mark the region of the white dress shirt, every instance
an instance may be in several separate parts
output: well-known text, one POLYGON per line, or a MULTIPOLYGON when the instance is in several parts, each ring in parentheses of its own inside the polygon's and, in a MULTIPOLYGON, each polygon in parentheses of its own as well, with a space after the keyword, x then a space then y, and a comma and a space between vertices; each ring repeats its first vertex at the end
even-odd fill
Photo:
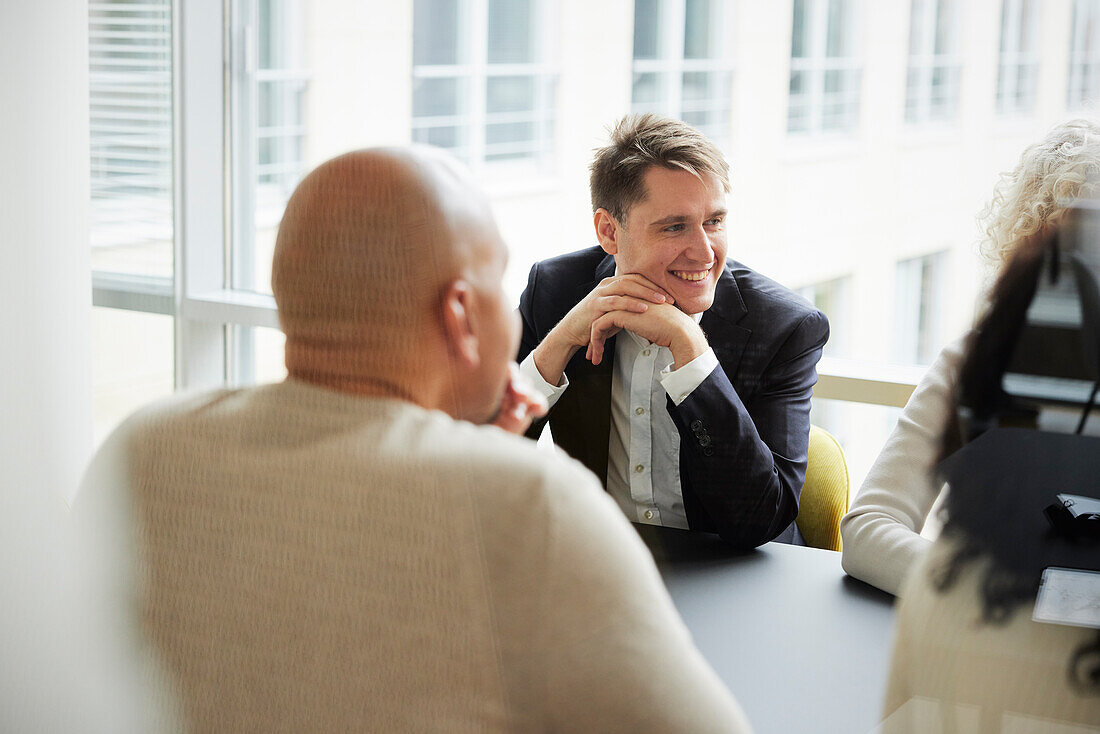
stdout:
MULTIPOLYGON (((672 370, 673 356, 669 349, 657 346, 632 332, 623 330, 616 338, 611 398, 611 417, 608 452, 607 489, 629 520, 641 523, 688 529, 688 523, 684 508, 679 469, 680 436, 666 408, 666 394, 678 406, 706 379, 719 364, 712 348, 676 370, 672 370)), ((555 387, 545 381, 535 365, 532 352, 519 367, 552 407, 568 387, 568 378, 563 374, 561 384, 555 387)), ((692 317, 699 323, 701 313, 692 317)))

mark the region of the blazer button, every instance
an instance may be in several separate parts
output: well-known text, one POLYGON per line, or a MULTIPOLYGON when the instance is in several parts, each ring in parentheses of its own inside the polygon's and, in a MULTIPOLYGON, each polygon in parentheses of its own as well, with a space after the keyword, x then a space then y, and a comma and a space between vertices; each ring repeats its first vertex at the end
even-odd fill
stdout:
POLYGON ((700 446, 704 448, 711 446, 712 441, 709 435, 705 435, 700 436, 698 440, 700 446))
POLYGON ((690 429, 694 432, 699 432, 702 428, 703 425, 701 420, 695 419, 697 420, 692 421, 690 425, 690 429))
POLYGON ((705 447, 703 451, 704 456, 710 457, 714 455, 714 449, 709 447, 705 447))

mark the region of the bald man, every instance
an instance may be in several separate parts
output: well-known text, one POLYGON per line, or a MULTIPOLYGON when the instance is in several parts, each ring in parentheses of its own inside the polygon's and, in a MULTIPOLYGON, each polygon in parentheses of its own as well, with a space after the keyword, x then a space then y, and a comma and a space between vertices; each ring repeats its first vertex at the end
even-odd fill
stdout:
MULTIPOLYGON (((519 435, 543 408, 512 377, 520 328, 500 285, 507 254, 484 199, 467 173, 439 152, 418 149, 360 151, 329 161, 307 176, 289 201, 277 240, 272 281, 286 340, 287 381, 278 384, 175 398, 134 415, 108 440, 92 467, 76 511, 87 516, 133 511, 143 575, 138 591, 142 616, 192 729, 203 731, 504 731, 747 732, 739 708, 692 644, 643 545, 593 475, 572 460, 541 452, 519 435)), ((117 587, 129 588, 122 563, 117 587)))

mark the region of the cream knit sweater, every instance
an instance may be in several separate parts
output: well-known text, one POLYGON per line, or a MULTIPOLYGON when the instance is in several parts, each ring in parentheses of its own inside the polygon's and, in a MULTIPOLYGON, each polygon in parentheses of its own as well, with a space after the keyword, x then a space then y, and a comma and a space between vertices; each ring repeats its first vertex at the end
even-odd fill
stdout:
POLYGON ((933 480, 932 471, 940 449, 940 441, 954 403, 954 389, 965 341, 961 339, 945 347, 923 378, 905 406, 896 426, 867 475, 850 509, 841 522, 843 568, 848 574, 895 595, 899 593, 906 575, 931 543, 920 535, 933 505, 945 486, 933 480))
POLYGON ((900 603, 881 734, 1100 734, 1100 689, 1084 694, 1071 686, 1067 675, 1070 658, 1080 646, 1095 639, 1095 630, 1033 622, 1031 605, 1020 605, 1004 626, 981 621, 980 589, 988 561, 972 561, 944 594, 936 590, 928 577, 956 550, 953 542, 941 537, 917 564, 906 581, 900 603))
MULTIPOLYGON (((351 397, 293 381, 275 385, 174 399, 130 418, 108 441, 94 464, 76 507, 90 522, 132 511, 136 520, 137 591, 144 621, 194 731, 478 731, 748 732, 741 710, 689 639, 647 551, 593 475, 571 460, 537 451, 533 443, 490 427, 477 427, 400 401, 351 397)), ((119 590, 134 579, 120 563, 119 590)))

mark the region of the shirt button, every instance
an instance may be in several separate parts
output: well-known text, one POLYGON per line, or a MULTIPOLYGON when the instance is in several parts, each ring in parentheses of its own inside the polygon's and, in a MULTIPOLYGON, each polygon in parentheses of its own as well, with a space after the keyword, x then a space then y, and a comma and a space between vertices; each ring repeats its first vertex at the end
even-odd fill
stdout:
POLYGON ((644 513, 644 517, 648 520, 653 519, 654 515, 653 511, 651 510, 646 510, 644 513))
POLYGON ((687 399, 688 398, 688 394, 685 393, 680 395, 680 400, 681 402, 687 399))
POLYGON ((636 415, 642 415, 645 413, 645 409, 641 407, 637 407, 634 411, 636 415))
POLYGON ((639 464, 634 467, 636 473, 640 473, 644 471, 644 465, 640 464, 639 464))
POLYGON ((643 350, 642 355, 646 357, 650 356, 651 351, 650 349, 647 349, 643 350))

